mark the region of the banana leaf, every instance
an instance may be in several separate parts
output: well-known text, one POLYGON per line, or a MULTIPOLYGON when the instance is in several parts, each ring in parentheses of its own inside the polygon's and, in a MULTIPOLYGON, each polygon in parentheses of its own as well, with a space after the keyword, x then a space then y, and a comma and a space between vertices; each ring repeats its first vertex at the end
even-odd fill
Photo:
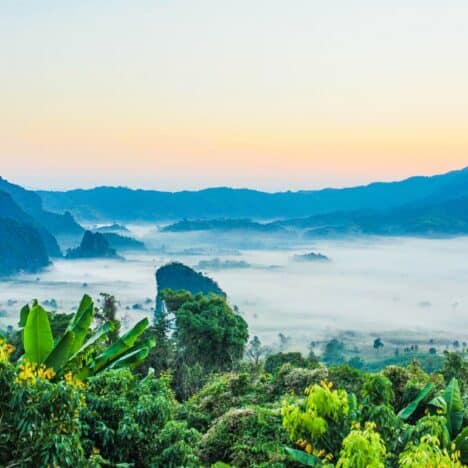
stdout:
POLYGON ((35 301, 28 315, 23 332, 23 341, 25 352, 24 359, 27 359, 31 362, 39 364, 43 363, 54 347, 54 341, 47 313, 39 304, 35 301))
POLYGON ((287 447, 283 447, 285 452, 288 454, 291 459, 305 466, 313 466, 313 467, 322 465, 322 461, 317 457, 300 450, 294 449, 287 447))
POLYGON ((446 414, 447 410, 447 403, 445 399, 441 396, 437 396, 429 402, 429 405, 441 411, 445 414, 446 414))
POLYGON ((460 433, 456 438, 454 441, 457 450, 460 451, 460 460, 464 465, 468 465, 468 427, 467 425, 460 433))
POLYGON ((431 392, 433 388, 433 383, 428 383, 421 391, 417 397, 408 405, 399 412, 398 415, 401 419, 406 420, 415 412, 419 405, 427 396, 431 392))
POLYGON ((45 365, 52 368, 56 373, 65 365, 69 358, 75 338, 75 334, 71 331, 67 331, 60 340, 49 355, 45 361, 45 365))
POLYGON ((456 437, 462 426, 464 414, 464 409, 460 391, 458 382, 456 378, 452 378, 452 379, 447 386, 443 394, 443 397, 447 404, 446 419, 447 417, 447 428, 452 439, 456 437))
POLYGON ((77 352, 68 359, 72 360, 79 356, 82 353, 89 348, 94 344, 100 339, 105 336, 110 332, 115 330, 115 325, 111 322, 105 322, 102 326, 98 328, 95 332, 81 347, 77 352))
POLYGON ((143 362, 148 355, 151 349, 155 344, 155 340, 150 338, 147 342, 125 354, 121 357, 112 363, 107 369, 116 369, 124 367, 130 368, 134 368, 143 362))
POLYGON ((149 322, 147 318, 145 318, 140 321, 131 329, 123 335, 112 345, 106 350, 95 358, 91 366, 92 373, 95 373, 102 369, 120 357, 130 349, 135 343, 138 338, 145 330, 148 326, 149 322))
POLYGON ((94 305, 92 300, 89 296, 85 294, 82 299, 79 306, 70 323, 68 329, 74 333, 75 337, 71 350, 71 354, 76 353, 80 349, 84 342, 94 316, 94 305))

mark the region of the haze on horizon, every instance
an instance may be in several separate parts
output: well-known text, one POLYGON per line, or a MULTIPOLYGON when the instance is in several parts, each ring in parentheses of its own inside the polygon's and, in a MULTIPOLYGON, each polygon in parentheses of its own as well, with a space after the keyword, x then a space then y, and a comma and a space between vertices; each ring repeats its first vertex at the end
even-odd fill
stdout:
POLYGON ((369 0, 357 0, 350 3, 272 0, 221 2, 214 0, 186 1, 119 0, 111 4, 102 2, 45 0, 37 3, 5 0, 0 7, 0 159, 3 177, 32 188, 56 189, 116 185, 167 190, 192 189, 223 185, 271 190, 304 189, 347 186, 439 173, 468 166, 468 62, 463 59, 468 41, 468 4, 458 0, 448 0, 442 5, 434 0, 395 1, 383 6, 369 0))

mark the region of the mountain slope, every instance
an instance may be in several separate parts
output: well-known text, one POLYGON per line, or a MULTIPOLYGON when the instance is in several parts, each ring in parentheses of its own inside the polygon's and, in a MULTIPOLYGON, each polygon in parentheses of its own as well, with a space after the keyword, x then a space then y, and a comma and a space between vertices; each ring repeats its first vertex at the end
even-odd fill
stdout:
POLYGON ((48 250, 46 244, 53 253, 61 253, 54 237, 50 235, 47 231, 41 229, 34 225, 34 220, 19 207, 7 193, 0 191, 0 276, 13 274, 22 271, 34 272, 49 264, 48 250))
POLYGON ((285 220, 271 223, 285 228, 308 229, 307 236, 314 237, 341 236, 347 234, 403 235, 455 235, 468 234, 468 195, 458 197, 440 201, 434 196, 435 201, 427 200, 423 202, 414 203, 384 211, 367 211, 337 212, 303 218, 285 220))
POLYGON ((62 214, 55 213, 44 210, 40 196, 33 191, 28 190, 18 185, 11 183, 0 177, 0 190, 9 194, 22 210, 34 219, 37 225, 41 225, 45 229, 54 235, 65 234, 79 234, 84 230, 73 218, 69 212, 62 214))
POLYGON ((85 231, 83 237, 79 246, 73 249, 68 249, 66 256, 69 259, 92 258, 120 258, 115 249, 111 248, 109 243, 103 234, 99 233, 94 233, 90 231, 85 231))
POLYGON ((15 274, 20 271, 35 272, 50 264, 46 249, 38 232, 32 225, 19 222, 13 219, 0 217, 0 276, 15 274))
POLYGON ((43 244, 46 249, 48 255, 52 257, 57 257, 61 256, 60 248, 55 237, 42 226, 36 222, 36 220, 24 211, 18 205, 9 194, 1 190, 0 191, 0 217, 3 219, 10 219, 24 225, 28 225, 31 229, 35 230, 41 239, 43 244))
POLYGON ((58 211, 68 210, 79 219, 96 220, 128 220, 151 221, 159 219, 202 218, 254 218, 261 219, 302 217, 339 211, 372 210, 388 210, 402 205, 424 201, 433 202, 441 202, 448 199, 468 195, 468 168, 430 177, 413 177, 399 182, 375 183, 363 186, 340 189, 327 189, 312 191, 269 193, 246 189, 214 188, 197 191, 167 192, 147 190, 136 190, 120 187, 101 187, 85 190, 74 190, 62 192, 38 191, 47 209, 58 211))

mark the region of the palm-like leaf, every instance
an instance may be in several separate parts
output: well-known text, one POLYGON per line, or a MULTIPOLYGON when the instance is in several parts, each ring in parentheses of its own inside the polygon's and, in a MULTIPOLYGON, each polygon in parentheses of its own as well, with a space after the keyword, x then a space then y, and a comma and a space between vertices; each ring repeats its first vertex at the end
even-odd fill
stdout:
POLYGON ((468 464, 468 427, 467 425, 460 433, 456 438, 454 441, 457 450, 460 451, 460 460, 464 465, 468 464))
POLYGON ((53 369, 57 372, 66 364, 72 351, 73 344, 75 339, 75 334, 71 331, 67 331, 56 345, 45 361, 45 365, 53 369))
POLYGON ((415 412, 419 405, 428 395, 432 391, 433 387, 433 383, 428 383, 421 391, 415 399, 408 405, 399 412, 398 415, 401 419, 406 420, 415 412))
POLYGON ((458 382, 456 378, 452 378, 450 382, 443 393, 443 397, 447 405, 446 409, 447 427, 451 437, 455 438, 462 426, 464 414, 464 409, 458 382))
POLYGON ((94 316, 94 305, 92 300, 89 295, 84 295, 77 310, 70 323, 68 329, 74 333, 75 337, 70 354, 76 353, 82 346, 85 340, 94 316))
POLYGON ((429 403, 430 406, 442 411, 445 415, 447 411, 447 403, 445 399, 441 396, 436 396, 438 397, 433 398, 429 403))
POLYGON ((95 373, 107 366, 128 351, 135 343, 138 338, 145 330, 148 326, 149 323, 147 318, 145 318, 140 321, 131 329, 123 335, 112 345, 105 351, 96 357, 92 365, 92 372, 95 373))
MULTIPOLYGON (((21 312, 20 324, 24 323, 23 340, 25 351, 24 358, 39 364, 43 363, 52 368, 58 373, 73 360, 90 348, 100 339, 116 327, 110 322, 104 324, 84 343, 85 339, 89 331, 94 315, 94 306, 91 298, 85 294, 82 299, 79 307, 76 313, 72 318, 64 334, 54 346, 54 342, 47 312, 34 300, 32 307, 24 306, 21 312)), ((89 367, 80 367, 74 370, 77 377, 83 380, 89 376, 109 367, 135 367, 144 360, 155 343, 154 338, 135 346, 138 339, 148 326, 148 319, 146 318, 137 323, 133 328, 123 335, 113 344, 94 359, 89 367)))
POLYGON ((71 356, 69 360, 73 360, 93 345, 100 339, 107 335, 107 334, 115 329, 115 325, 111 322, 105 322, 102 326, 98 328, 92 336, 71 356))
POLYGON ((141 364, 148 355, 151 349, 151 348, 155 346, 155 339, 149 339, 141 345, 132 349, 121 357, 109 365, 108 369, 115 369, 125 367, 134 368, 141 364))
POLYGON ((34 302, 32 307, 27 317, 23 334, 23 337, 25 353, 24 358, 32 362, 39 364, 43 363, 54 347, 54 343, 51 329, 47 313, 37 302, 34 302))

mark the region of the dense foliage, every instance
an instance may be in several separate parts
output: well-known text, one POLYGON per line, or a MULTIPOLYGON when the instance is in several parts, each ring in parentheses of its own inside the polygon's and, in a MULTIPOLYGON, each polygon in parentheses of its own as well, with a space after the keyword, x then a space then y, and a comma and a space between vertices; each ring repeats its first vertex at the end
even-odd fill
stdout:
POLYGON ((195 294, 199 293, 204 294, 215 294, 226 298, 226 294, 214 280, 206 276, 179 262, 172 262, 157 269, 156 274, 157 297, 156 300, 156 315, 161 315, 163 311, 162 306, 162 301, 167 298, 163 297, 164 291, 169 289, 175 291, 183 290, 195 294))
POLYGON ((196 295, 185 292, 165 292, 169 314, 156 320, 153 326, 134 334, 134 329, 120 335, 115 314, 116 302, 106 295, 102 310, 94 310, 91 300, 85 296, 76 314, 60 319, 46 313, 37 302, 21 312, 20 323, 23 328, 20 344, 24 342, 24 357, 3 337, 0 343, 0 466, 42 466, 227 467, 283 467, 316 466, 350 468, 381 467, 462 467, 468 463, 467 362, 464 352, 446 353, 441 371, 427 374, 416 361, 407 366, 390 365, 372 374, 343 364, 325 367, 313 355, 306 359, 298 353, 280 353, 268 356, 259 339, 252 338, 249 348, 246 322, 231 309, 224 297, 196 295), (64 338, 69 333, 79 337, 80 348, 89 343, 81 359, 47 360, 54 349, 65 349, 64 338), (142 364, 135 368, 131 365, 132 347, 155 339, 157 343, 142 364), (97 372, 81 373, 104 354, 114 356, 97 372), (31 327, 44 336, 38 343, 30 334, 31 327), (127 354, 126 366, 110 366, 127 354))

